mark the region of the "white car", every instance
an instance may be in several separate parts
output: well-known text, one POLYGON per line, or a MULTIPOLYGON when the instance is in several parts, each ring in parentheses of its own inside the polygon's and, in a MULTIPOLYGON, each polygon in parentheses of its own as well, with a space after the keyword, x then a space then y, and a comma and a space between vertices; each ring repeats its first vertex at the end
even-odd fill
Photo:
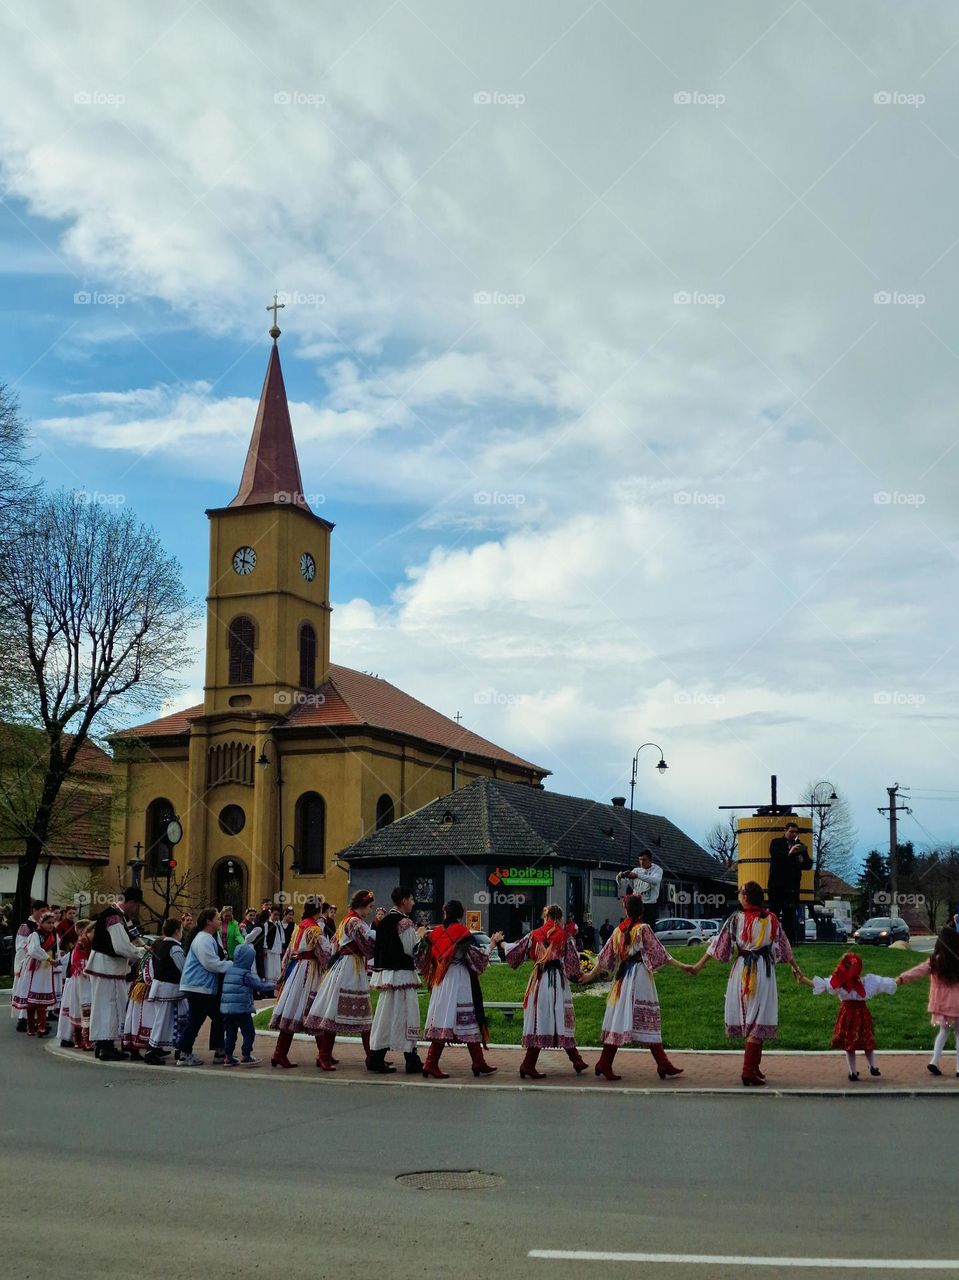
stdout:
POLYGON ((699 922, 687 918, 665 917, 654 922, 653 929, 656 936, 664 945, 700 945, 705 940, 699 922))
POLYGON ((715 919, 701 919, 698 923, 703 940, 708 941, 717 935, 722 926, 722 922, 715 919))

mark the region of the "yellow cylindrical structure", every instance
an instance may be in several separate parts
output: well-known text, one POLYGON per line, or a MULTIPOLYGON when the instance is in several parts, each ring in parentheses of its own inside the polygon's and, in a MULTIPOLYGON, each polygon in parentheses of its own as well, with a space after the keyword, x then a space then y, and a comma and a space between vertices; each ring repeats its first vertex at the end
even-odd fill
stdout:
MULTIPOLYGON (((757 815, 737 819, 738 845, 737 867, 739 887, 749 881, 756 881, 767 890, 770 860, 769 847, 772 839, 783 835, 787 824, 795 823, 799 830, 799 838, 811 857, 813 846, 811 817, 791 814, 778 815, 757 815)), ((814 872, 811 868, 802 873, 800 893, 800 903, 805 906, 811 906, 814 900, 814 872)))

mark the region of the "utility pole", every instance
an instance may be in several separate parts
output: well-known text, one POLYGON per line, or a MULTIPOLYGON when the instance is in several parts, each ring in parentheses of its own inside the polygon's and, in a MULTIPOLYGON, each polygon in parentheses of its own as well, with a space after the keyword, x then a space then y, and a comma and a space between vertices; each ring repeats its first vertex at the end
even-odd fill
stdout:
POLYGON ((889 826, 889 847, 890 891, 892 900, 890 915, 895 916, 899 914, 898 909, 899 900, 898 885, 898 848, 897 817, 899 812, 912 813, 909 807, 897 804, 900 784, 896 783, 892 786, 886 788, 889 799, 889 805, 878 809, 881 814, 888 814, 889 826))

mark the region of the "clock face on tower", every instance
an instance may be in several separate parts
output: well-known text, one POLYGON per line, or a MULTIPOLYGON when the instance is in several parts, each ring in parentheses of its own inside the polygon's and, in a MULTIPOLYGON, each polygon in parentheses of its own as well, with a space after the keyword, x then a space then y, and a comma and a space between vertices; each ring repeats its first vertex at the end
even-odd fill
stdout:
POLYGON ((300 558, 300 571, 303 577, 307 582, 311 582, 315 579, 316 567, 315 561, 311 554, 304 552, 300 558))
POLYGON ((232 560, 232 566, 234 570, 238 575, 245 576, 251 574, 256 563, 256 555, 254 549, 248 546, 244 546, 237 549, 234 553, 232 560))

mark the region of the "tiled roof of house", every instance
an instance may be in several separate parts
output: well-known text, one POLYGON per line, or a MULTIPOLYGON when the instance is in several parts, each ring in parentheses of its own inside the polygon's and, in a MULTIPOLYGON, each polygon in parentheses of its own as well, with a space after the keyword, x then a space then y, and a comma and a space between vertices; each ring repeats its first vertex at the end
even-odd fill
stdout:
POLYGON ((625 867, 635 863, 641 849, 648 849, 654 861, 675 877, 716 881, 726 879, 726 868, 665 817, 634 811, 632 853, 629 858, 629 812, 622 807, 552 792, 518 783, 480 778, 363 838, 336 855, 350 864, 376 863, 449 857, 466 861, 487 860, 536 863, 553 858, 564 862, 611 863, 625 867))
MULTIPOLYGON (((292 708, 291 713, 277 724, 278 729, 306 729, 310 727, 370 727, 418 739, 451 750, 513 765, 544 777, 549 771, 512 753, 466 728, 379 677, 331 663, 327 681, 292 708)), ((188 733, 191 721, 204 713, 201 704, 125 731, 140 738, 188 733)))

